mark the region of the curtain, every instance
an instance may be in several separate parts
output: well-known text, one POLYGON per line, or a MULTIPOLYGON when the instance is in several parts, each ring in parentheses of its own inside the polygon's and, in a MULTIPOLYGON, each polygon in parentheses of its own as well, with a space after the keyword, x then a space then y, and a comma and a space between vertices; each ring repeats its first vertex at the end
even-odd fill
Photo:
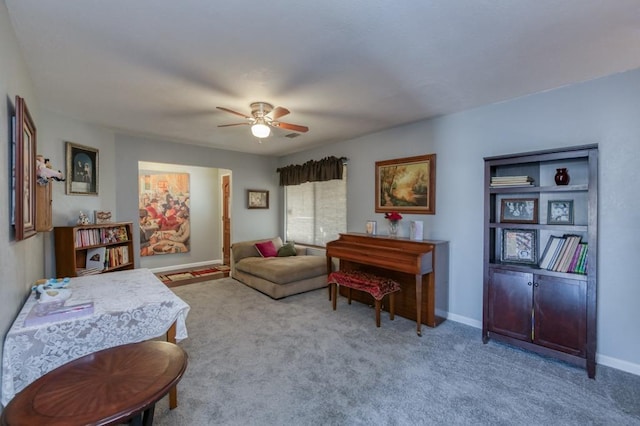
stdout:
POLYGON ((342 179, 343 175, 343 163, 347 160, 344 156, 339 158, 331 156, 318 161, 311 160, 301 165, 291 165, 276 169, 280 174, 280 186, 297 185, 308 182, 326 181, 336 179, 342 179))

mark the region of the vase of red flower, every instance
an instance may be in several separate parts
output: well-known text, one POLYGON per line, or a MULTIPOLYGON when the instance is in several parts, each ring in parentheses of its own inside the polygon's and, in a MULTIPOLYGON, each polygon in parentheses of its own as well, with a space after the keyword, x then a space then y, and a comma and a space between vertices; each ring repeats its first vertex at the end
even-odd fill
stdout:
POLYGON ((386 213, 385 214, 385 219, 387 219, 389 224, 389 236, 393 238, 397 237, 399 226, 399 222, 402 218, 401 214, 397 212, 388 212, 386 213))

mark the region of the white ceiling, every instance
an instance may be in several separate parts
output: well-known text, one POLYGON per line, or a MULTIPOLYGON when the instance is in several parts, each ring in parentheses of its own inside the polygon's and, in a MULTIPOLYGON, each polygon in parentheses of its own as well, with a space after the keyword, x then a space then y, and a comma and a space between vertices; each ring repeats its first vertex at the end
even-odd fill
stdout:
POLYGON ((354 137, 422 119, 472 108, 640 67, 640 0, 272 0, 268 2, 253 0, 4 0, 32 77, 40 106, 73 118, 136 134, 163 137, 181 142, 261 154, 280 155, 354 137), (249 114, 250 102, 265 101, 292 111, 281 120, 310 127, 309 132, 291 140, 280 134, 258 143, 246 126, 218 128, 219 124, 240 122, 244 119, 215 109, 217 105, 249 114))

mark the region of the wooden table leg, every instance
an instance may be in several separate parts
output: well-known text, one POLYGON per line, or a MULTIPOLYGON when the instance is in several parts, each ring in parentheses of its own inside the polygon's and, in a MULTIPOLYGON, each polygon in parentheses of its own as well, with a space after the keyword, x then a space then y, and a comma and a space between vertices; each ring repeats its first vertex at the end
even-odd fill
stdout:
POLYGON ((422 311, 421 313, 422 290, 422 275, 415 275, 416 291, 416 318, 417 336, 421 336, 421 317, 422 311))
MULTIPOLYGON (((170 389, 169 394, 169 407, 171 410, 176 408, 178 406, 177 395, 177 385, 170 389)), ((170 343, 176 343, 176 323, 174 322, 167 331, 166 336, 166 341, 170 343)))

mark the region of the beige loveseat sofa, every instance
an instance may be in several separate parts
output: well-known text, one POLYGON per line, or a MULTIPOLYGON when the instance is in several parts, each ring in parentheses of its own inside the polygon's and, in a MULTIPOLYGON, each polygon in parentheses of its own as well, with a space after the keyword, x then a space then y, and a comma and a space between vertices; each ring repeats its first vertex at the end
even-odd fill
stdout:
POLYGON ((280 237, 276 238, 232 243, 231 254, 231 277, 275 299, 279 299, 288 296, 320 288, 327 286, 327 269, 325 256, 309 255, 304 247, 296 246, 296 255, 284 257, 262 257, 254 244, 271 240, 276 250, 284 245, 280 237))

